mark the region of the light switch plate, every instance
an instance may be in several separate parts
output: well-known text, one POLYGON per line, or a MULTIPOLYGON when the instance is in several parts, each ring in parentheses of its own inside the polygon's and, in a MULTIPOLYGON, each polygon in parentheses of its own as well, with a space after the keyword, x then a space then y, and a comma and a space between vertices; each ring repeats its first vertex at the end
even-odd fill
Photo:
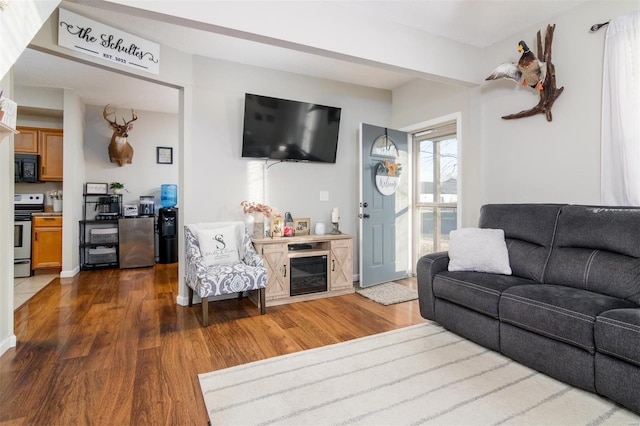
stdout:
POLYGON ((319 197, 320 201, 328 201, 329 199, 329 192, 327 191, 320 191, 320 193, 319 197))

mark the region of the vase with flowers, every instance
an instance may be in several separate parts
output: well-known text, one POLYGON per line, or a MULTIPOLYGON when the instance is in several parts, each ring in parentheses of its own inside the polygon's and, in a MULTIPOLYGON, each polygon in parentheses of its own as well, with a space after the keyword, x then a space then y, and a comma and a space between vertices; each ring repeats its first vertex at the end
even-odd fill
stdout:
POLYGON ((278 210, 265 204, 247 201, 243 201, 239 204, 242 206, 244 213, 249 215, 246 222, 248 231, 252 238, 264 238, 266 235, 265 231, 268 231, 271 217, 280 215, 278 210))

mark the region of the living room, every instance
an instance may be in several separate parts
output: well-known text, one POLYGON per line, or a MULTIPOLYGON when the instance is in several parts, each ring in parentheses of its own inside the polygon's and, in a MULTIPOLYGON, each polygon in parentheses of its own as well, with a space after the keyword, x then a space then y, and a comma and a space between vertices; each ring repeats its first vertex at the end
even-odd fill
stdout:
MULTIPOLYGON (((534 92, 520 89, 507 81, 478 84, 497 64, 517 58, 516 37, 534 41, 535 33, 551 22, 536 23, 519 34, 483 49, 475 49, 475 70, 465 63, 465 76, 458 69, 458 61, 450 65, 453 84, 424 79, 415 79, 390 91, 307 77, 196 56, 192 59, 169 47, 165 51, 166 62, 172 65, 169 76, 160 78, 193 88, 186 95, 193 99, 186 111, 188 138, 196 142, 176 151, 182 172, 180 185, 183 204, 194 207, 183 211, 185 223, 224 218, 243 219, 238 204, 242 199, 259 200, 265 195, 261 184, 247 184, 247 174, 253 173, 249 179, 267 179, 266 192, 267 201, 282 210, 316 221, 327 221, 332 207, 341 207, 344 231, 353 233, 357 228, 357 183, 354 171, 357 167, 357 130, 360 122, 401 128, 457 112, 461 114, 461 198, 459 214, 463 226, 477 223, 478 207, 485 202, 540 200, 592 204, 599 202, 599 131, 602 42, 603 34, 584 30, 584 23, 601 21, 603 15, 619 15, 633 9, 635 2, 583 2, 579 9, 557 16, 553 51, 559 85, 567 88, 554 107, 554 122, 548 122, 541 116, 517 120, 501 120, 501 116, 529 108, 538 102, 534 92), (271 168, 266 176, 262 176, 261 166, 240 157, 240 143, 242 99, 246 92, 293 99, 312 100, 321 104, 341 106, 344 112, 336 165, 287 164, 271 168), (210 197, 209 181, 223 175, 229 186, 210 197), (199 171, 213 169, 211 162, 214 157, 216 174, 206 178, 199 171), (319 191, 329 191, 330 202, 318 201, 319 191), (332 176, 333 182, 326 179, 299 179, 318 174, 332 176), (204 143, 216 137, 222 145, 204 143), (590 53, 586 57, 576 46, 584 47, 590 53)), ((74 246, 77 239, 70 233, 64 233, 63 274, 72 275, 78 266, 74 246)), ((57 20, 51 19, 32 44, 44 50, 62 51, 50 37, 57 20)), ((65 212, 77 211, 81 201, 78 186, 65 191, 65 212)), ((82 218, 69 215, 69 224, 74 224, 82 218)), ((85 142, 73 143, 69 134, 69 146, 82 146, 85 142)), ((87 181, 88 176, 74 176, 75 181, 87 181)), ((136 173, 134 165, 126 173, 136 173)), ((161 181, 145 187, 158 187, 161 181)))
MULTIPOLYGON (((625 14, 637 8, 637 1, 593 1, 582 3, 549 21, 524 23, 521 31, 476 52, 473 64, 459 58, 456 50, 449 51, 451 62, 451 76, 442 71, 435 79, 417 79, 390 91, 202 57, 191 57, 171 48, 163 59, 172 66, 171 76, 161 75, 163 81, 188 88, 183 93, 184 134, 179 136, 181 205, 183 223, 244 218, 238 204, 244 199, 257 200, 263 196, 262 181, 264 177, 261 163, 253 165, 240 157, 241 112, 244 93, 251 92, 342 106, 343 115, 337 165, 283 164, 268 170, 267 196, 270 204, 316 221, 328 221, 332 207, 339 206, 342 212, 341 228, 353 234, 358 230, 357 181, 358 124, 362 122, 398 128, 460 112, 462 124, 461 187, 460 217, 462 226, 475 226, 481 204, 500 202, 550 202, 600 204, 600 126, 604 32, 589 33, 592 24, 625 14), (516 120, 501 120, 501 116, 530 108, 538 102, 537 94, 507 81, 484 83, 483 79, 497 64, 518 58, 517 41, 524 38, 533 45, 536 32, 545 28, 547 24, 556 24, 553 55, 558 85, 566 88, 554 106, 552 123, 542 115, 516 120), (329 191, 330 203, 317 200, 319 191, 329 191)), ((79 216, 81 185, 87 178, 79 173, 73 177, 73 190, 65 191, 65 213, 70 212, 68 229, 75 229, 79 216)), ((77 235, 66 236, 64 271, 72 275, 77 267, 77 235)), ((55 42, 43 37, 53 31, 44 31, 32 44, 54 51, 60 51, 55 42)), ((83 143, 82 123, 76 123, 75 141, 83 143)), ((3 340, 14 333, 3 321, 3 340)), ((1 285, 3 295, 11 280, 4 277, 1 285)), ((186 287, 180 286, 180 301, 185 303, 186 287)), ((10 223, 9 214, 5 211, 0 217, 3 223, 10 223)), ((84 106, 76 99, 75 109, 80 112, 84 106)), ((8 154, 3 151, 2 160, 5 165, 8 154)), ((3 229, 2 237, 11 233, 3 229)))

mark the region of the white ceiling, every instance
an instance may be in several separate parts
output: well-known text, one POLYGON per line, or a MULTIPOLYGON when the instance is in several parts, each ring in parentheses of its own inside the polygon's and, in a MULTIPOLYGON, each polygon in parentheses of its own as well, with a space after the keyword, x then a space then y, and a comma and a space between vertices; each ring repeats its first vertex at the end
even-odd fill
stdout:
MULTIPOLYGON (((62 2, 63 7, 104 23, 189 53, 246 64, 383 89, 393 89, 415 78, 411 74, 331 58, 172 24, 95 8, 88 2, 81 4, 62 2)), ((342 1, 325 1, 326 7, 338 8, 342 14, 362 19, 364 15, 380 22, 394 22, 435 35, 480 48, 486 47, 538 22, 544 22, 587 0, 500 0, 342 1)), ((14 76, 17 85, 74 89, 86 104, 99 105, 108 104, 145 110, 176 113, 178 108, 177 90, 31 50, 27 50, 16 63, 14 76)), ((349 28, 332 27, 330 31, 348 34, 349 28)))

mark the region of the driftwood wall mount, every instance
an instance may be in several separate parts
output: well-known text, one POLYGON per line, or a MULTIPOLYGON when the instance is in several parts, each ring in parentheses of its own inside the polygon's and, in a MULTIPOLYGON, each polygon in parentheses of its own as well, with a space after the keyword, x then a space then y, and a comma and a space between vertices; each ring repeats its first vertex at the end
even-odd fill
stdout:
POLYGON ((543 84, 543 89, 539 91, 540 99, 538 104, 530 109, 513 114, 508 115, 501 117, 504 119, 514 119, 532 116, 540 113, 545 114, 547 121, 552 122, 552 114, 551 109, 555 101, 563 91, 564 87, 557 88, 556 83, 556 78, 555 67, 552 62, 552 48, 553 34, 555 29, 555 25, 547 25, 543 51, 541 36, 541 32, 537 31, 537 57, 547 64, 547 73, 546 78, 543 84))

